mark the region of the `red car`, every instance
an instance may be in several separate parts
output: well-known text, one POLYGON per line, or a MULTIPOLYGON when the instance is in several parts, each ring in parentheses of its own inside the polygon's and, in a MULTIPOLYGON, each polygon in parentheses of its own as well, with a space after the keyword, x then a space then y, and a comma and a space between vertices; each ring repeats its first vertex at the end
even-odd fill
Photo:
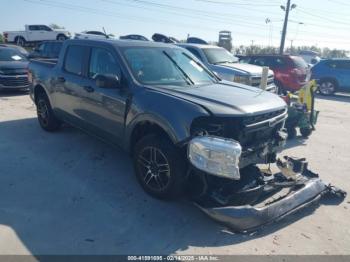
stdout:
POLYGON ((301 87, 305 85, 307 81, 307 76, 309 71, 308 66, 304 60, 301 57, 288 55, 253 55, 249 56, 245 56, 240 59, 241 62, 246 63, 262 66, 267 66, 274 71, 275 77, 275 82, 278 87, 280 91, 289 91, 293 92, 298 91, 301 87))

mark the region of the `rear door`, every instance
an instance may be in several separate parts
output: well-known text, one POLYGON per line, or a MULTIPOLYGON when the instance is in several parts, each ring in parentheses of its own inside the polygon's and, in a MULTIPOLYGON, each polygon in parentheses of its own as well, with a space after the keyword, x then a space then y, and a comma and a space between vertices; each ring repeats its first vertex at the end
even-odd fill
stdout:
POLYGON ((68 121, 74 125, 81 126, 85 126, 82 120, 85 112, 82 108, 82 98, 85 93, 84 88, 87 84, 88 80, 85 76, 86 69, 86 65, 88 61, 88 47, 79 45, 69 45, 66 50, 62 68, 58 70, 55 77, 51 81, 54 92, 51 95, 55 107, 55 111, 68 121))
POLYGON ((28 26, 27 35, 27 39, 25 40, 30 41, 37 41, 41 40, 40 37, 41 37, 40 34, 40 29, 38 25, 30 25, 28 26))
POLYGON ((88 124, 91 132, 95 133, 99 136, 118 144, 121 144, 124 130, 124 120, 128 96, 129 92, 126 86, 119 88, 101 88, 96 85, 95 77, 100 74, 103 75, 111 75, 115 76, 119 79, 122 79, 120 63, 119 62, 116 55, 115 50, 106 48, 95 47, 91 47, 90 51, 88 67, 88 83, 83 91, 82 106, 84 113, 82 116, 83 120, 88 124))

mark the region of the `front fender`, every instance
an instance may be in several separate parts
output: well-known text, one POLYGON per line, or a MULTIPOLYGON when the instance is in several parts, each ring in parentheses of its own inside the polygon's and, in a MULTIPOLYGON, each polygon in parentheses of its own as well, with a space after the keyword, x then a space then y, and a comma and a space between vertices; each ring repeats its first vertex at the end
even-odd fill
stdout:
POLYGON ((131 107, 126 117, 125 132, 125 140, 124 145, 127 150, 130 148, 131 142, 131 136, 134 129, 139 123, 148 122, 156 125, 163 129, 168 135, 174 144, 181 143, 190 137, 190 128, 192 123, 195 118, 203 116, 208 116, 209 112, 201 106, 180 98, 158 92, 147 90, 146 92, 142 92, 134 97, 131 107))

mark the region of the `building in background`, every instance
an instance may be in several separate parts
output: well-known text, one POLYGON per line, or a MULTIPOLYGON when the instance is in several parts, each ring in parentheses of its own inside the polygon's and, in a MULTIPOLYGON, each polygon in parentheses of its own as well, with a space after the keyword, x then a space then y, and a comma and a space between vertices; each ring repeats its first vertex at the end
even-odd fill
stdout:
POLYGON ((219 39, 218 46, 222 47, 231 52, 232 48, 232 39, 231 32, 229 31, 220 31, 219 34, 219 39))

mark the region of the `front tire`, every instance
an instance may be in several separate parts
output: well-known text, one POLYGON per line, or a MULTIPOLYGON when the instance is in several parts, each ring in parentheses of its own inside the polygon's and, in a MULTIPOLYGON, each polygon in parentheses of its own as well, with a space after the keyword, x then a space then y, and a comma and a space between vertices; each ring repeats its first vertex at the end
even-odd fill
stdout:
POLYGON ((64 35, 61 34, 57 36, 57 40, 60 41, 64 41, 68 38, 64 35))
POLYGON ((37 115, 40 126, 46 131, 51 132, 58 130, 61 126, 61 122, 56 118, 51 107, 49 100, 46 94, 44 93, 39 93, 36 101, 37 109, 37 115))
POLYGON ((312 131, 312 129, 308 128, 300 128, 300 132, 302 136, 302 137, 307 138, 311 135, 312 131))
POLYGON ((331 80, 322 80, 319 85, 319 87, 318 89, 321 95, 328 96, 333 95, 335 93, 337 85, 336 85, 335 81, 331 80))
POLYGON ((180 195, 183 191, 186 169, 186 161, 183 156, 170 140, 168 138, 153 134, 143 137, 136 145, 133 154, 133 159, 136 177, 144 190, 153 197, 161 199, 171 199, 180 195))
POLYGON ((297 135, 297 131, 295 127, 290 127, 288 128, 287 129, 288 139, 294 139, 297 135))

